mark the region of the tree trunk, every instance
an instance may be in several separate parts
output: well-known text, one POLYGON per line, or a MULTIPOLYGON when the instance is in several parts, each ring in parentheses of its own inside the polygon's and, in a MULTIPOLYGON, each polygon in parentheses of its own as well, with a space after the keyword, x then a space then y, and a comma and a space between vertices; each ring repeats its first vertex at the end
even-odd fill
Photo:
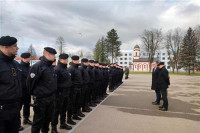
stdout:
POLYGON ((188 75, 190 75, 190 67, 189 65, 188 71, 188 75))

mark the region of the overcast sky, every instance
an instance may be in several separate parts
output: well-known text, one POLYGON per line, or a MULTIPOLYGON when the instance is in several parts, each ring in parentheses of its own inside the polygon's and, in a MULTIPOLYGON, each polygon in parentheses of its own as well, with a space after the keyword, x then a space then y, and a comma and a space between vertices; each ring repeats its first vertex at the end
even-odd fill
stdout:
POLYGON ((144 29, 161 28, 163 32, 173 28, 179 27, 187 30, 189 26, 194 27, 200 23, 200 0, 132 0, 134 1, 126 0, 53 0, 0 0, 0 35, 8 35, 18 37, 18 44, 20 49, 19 53, 28 49, 29 45, 33 44, 38 54, 41 54, 41 52, 45 46, 54 46, 57 36, 63 36, 67 45, 66 52, 70 53, 78 51, 82 49, 83 51, 92 52, 98 39, 106 36, 107 32, 113 28, 116 29, 119 36, 123 44, 121 49, 132 49, 137 44, 141 44, 139 35, 141 35, 144 29))

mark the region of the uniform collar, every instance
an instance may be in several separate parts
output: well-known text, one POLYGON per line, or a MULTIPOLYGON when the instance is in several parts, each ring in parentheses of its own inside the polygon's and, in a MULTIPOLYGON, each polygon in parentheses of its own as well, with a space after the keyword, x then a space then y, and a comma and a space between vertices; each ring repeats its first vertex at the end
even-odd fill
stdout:
POLYGON ((26 67, 29 67, 30 65, 30 63, 26 63, 22 61, 21 62, 20 64, 26 67))
POLYGON ((63 68, 67 68, 67 64, 64 64, 59 61, 58 60, 58 65, 62 67, 63 68))
POLYGON ((9 56, 5 55, 0 49, 0 59, 10 62, 14 60, 15 56, 9 56))

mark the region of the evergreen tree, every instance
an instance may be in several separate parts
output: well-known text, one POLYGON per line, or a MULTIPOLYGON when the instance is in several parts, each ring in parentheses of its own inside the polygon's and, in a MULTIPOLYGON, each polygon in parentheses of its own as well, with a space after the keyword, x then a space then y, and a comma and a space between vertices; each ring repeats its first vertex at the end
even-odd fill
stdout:
POLYGON ((198 40, 196 36, 194 31, 191 29, 193 28, 189 28, 185 36, 184 35, 183 43, 181 47, 180 56, 180 65, 185 68, 188 72, 188 75, 190 75, 190 72, 192 69, 194 73, 194 71, 196 62, 197 52, 196 50, 198 45, 198 40))
POLYGON ((117 39, 119 39, 117 32, 115 29, 111 29, 107 34, 107 40, 106 38, 107 46, 107 51, 110 56, 111 56, 112 62, 113 64, 113 59, 116 58, 121 55, 120 50, 121 42, 117 39))

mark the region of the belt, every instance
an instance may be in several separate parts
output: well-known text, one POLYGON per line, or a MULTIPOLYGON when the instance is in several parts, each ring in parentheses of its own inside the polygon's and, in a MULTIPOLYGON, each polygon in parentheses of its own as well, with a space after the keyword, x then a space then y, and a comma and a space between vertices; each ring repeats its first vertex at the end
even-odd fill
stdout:
POLYGON ((0 104, 0 110, 10 109, 14 107, 17 107, 19 104, 19 102, 15 102, 15 103, 4 104, 0 104))

